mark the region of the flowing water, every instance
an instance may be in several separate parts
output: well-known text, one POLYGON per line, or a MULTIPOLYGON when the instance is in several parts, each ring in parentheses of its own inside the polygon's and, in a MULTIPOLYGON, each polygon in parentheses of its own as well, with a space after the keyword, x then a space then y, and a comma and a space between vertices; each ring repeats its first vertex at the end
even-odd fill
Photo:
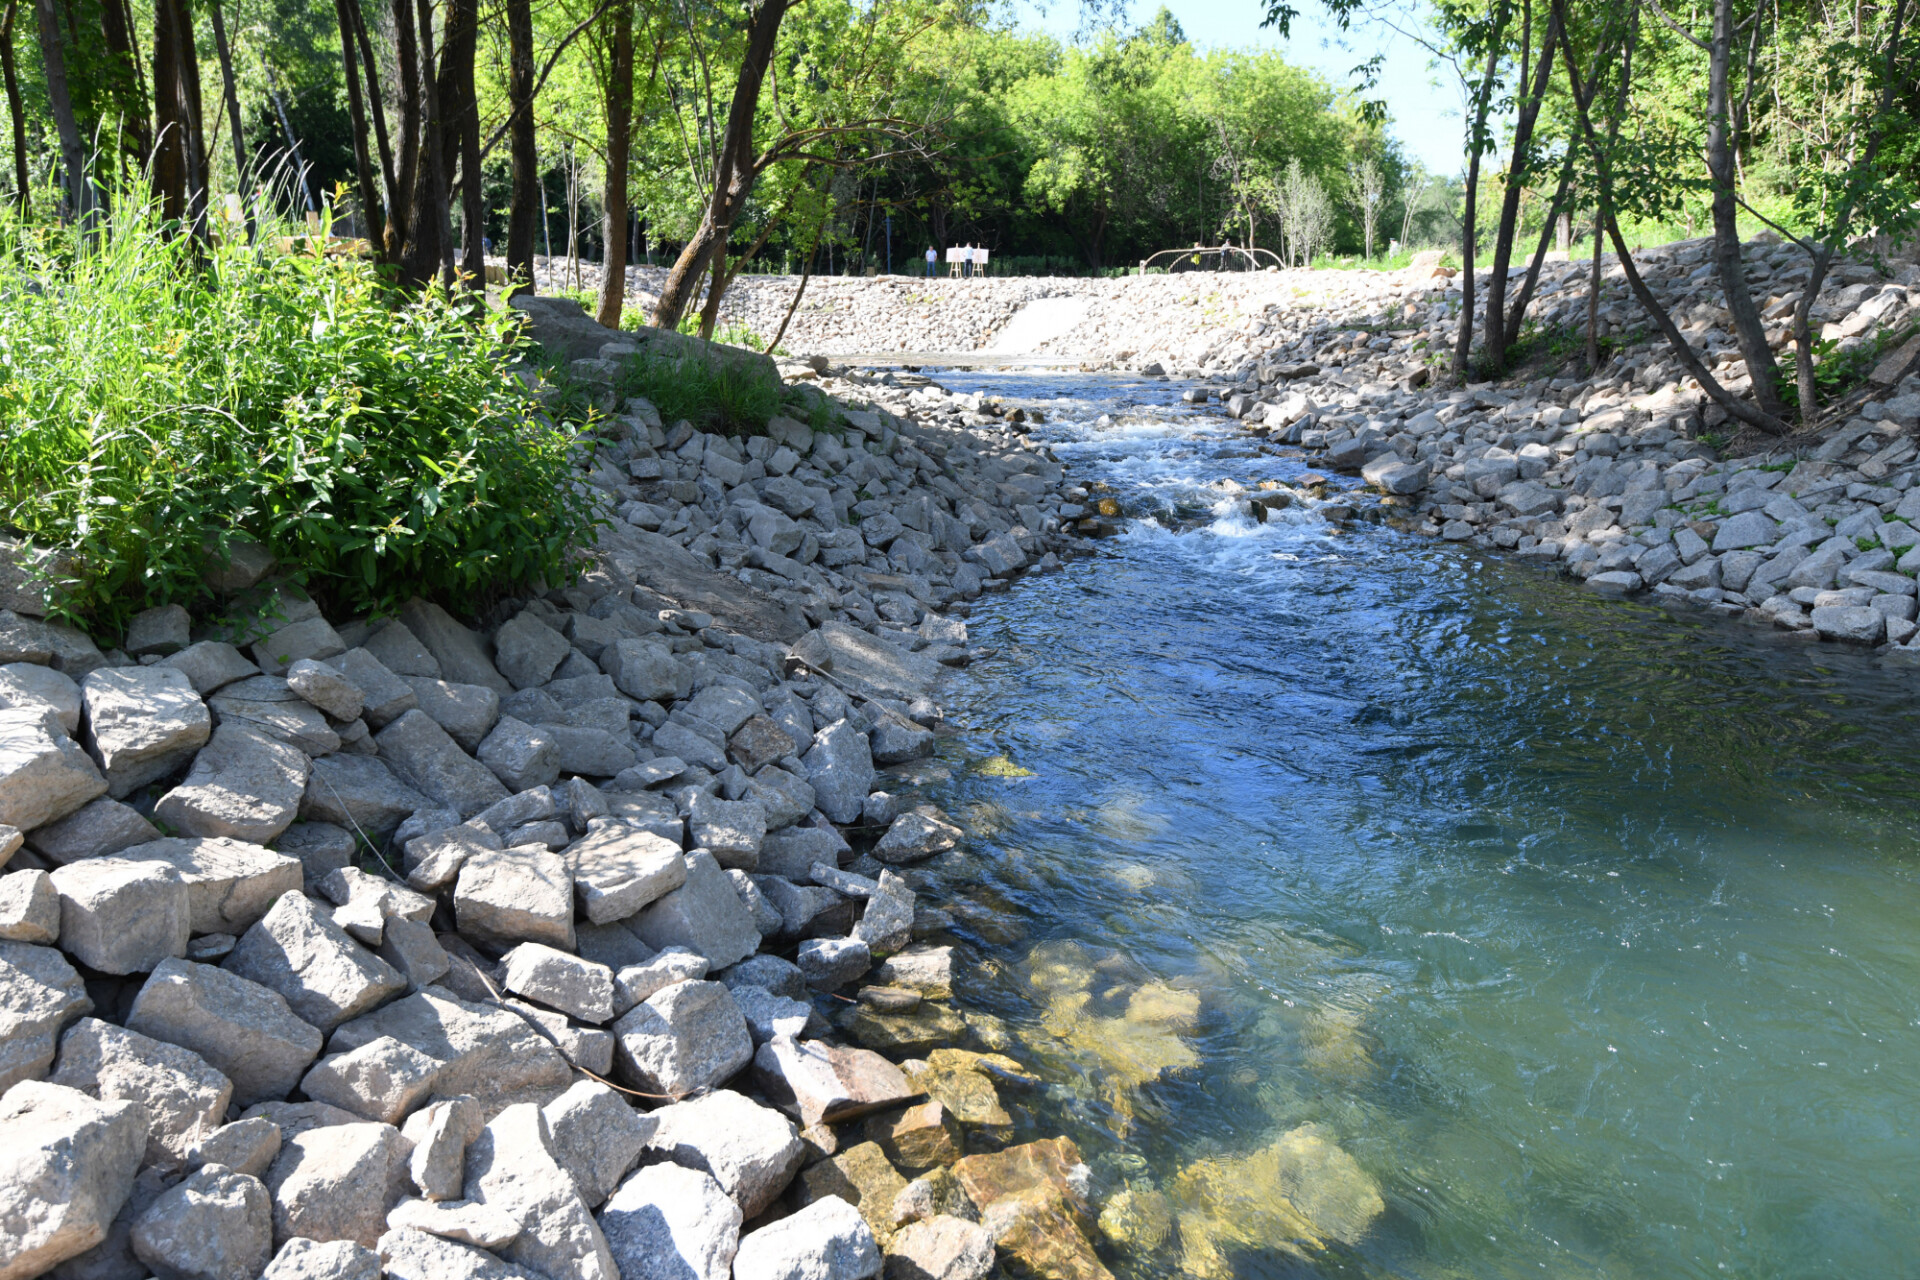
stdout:
POLYGON ((980 959, 966 1002, 1005 1021, 1016 1054, 1048 1082, 1021 1100, 1027 1136, 1070 1133, 1093 1166, 1120 1275, 1504 1277, 1887 1277, 1920 1275, 1920 738, 1915 676, 1877 669, 1870 656, 1653 607, 1607 600, 1523 565, 1367 525, 1340 532, 1307 508, 1260 526, 1217 483, 1296 477, 1309 460, 1258 453, 1222 419, 1178 405, 1174 385, 1075 375, 953 373, 941 382, 1047 408, 1046 438, 1080 481, 1105 480, 1136 519, 1099 554, 976 606, 973 642, 992 648, 947 698, 960 733, 945 744, 931 793, 974 833, 965 849, 927 867, 980 959))

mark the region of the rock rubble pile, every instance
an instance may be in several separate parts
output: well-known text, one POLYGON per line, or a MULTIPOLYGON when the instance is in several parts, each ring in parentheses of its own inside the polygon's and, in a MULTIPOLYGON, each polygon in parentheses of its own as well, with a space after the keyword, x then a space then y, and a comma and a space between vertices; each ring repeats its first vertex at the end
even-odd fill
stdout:
MULTIPOLYGON (((913 865, 954 847, 964 832, 912 793, 912 764, 935 750, 941 673, 970 659, 966 603, 1068 549, 1059 529, 1081 511, 1058 462, 975 404, 907 417, 934 392, 808 370, 813 385, 848 398, 831 433, 776 418, 766 437, 723 439, 624 402, 581 449, 579 481, 601 494, 609 523, 587 571, 571 586, 495 604, 476 628, 421 599, 382 620, 333 619, 251 553, 220 569, 221 617, 169 607, 138 615, 114 648, 51 620, 18 546, 0 561, 0 975, 0 1280, 351 1280, 984 1277, 1006 1256, 1040 1275, 1099 1277, 1084 1164, 1066 1138, 1017 1146, 1001 1089, 1038 1083, 951 1006, 956 958, 913 865)), ((576 307, 527 303, 536 338, 567 353, 592 336, 576 307)), ((599 351, 575 365, 590 380, 621 347, 599 351)))

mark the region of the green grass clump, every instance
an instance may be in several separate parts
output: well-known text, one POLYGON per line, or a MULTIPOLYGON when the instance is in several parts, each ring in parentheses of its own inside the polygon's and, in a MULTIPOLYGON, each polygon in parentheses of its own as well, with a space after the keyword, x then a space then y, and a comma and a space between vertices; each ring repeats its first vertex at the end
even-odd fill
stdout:
POLYGON ((488 591, 534 581, 570 580, 575 546, 589 539, 596 517, 570 480, 571 436, 547 423, 509 366, 518 326, 510 313, 439 295, 401 299, 368 262, 284 251, 283 228, 263 227, 257 249, 232 241, 203 252, 165 231, 154 214, 121 200, 111 224, 90 238, 75 230, 0 221, 0 523, 70 558, 78 578, 55 603, 62 616, 114 630, 139 608, 200 600, 210 550, 237 536, 261 543, 335 615, 386 612, 416 594, 467 604, 488 591))
POLYGON ((764 434, 768 421, 782 410, 783 386, 777 377, 752 369, 744 364, 703 353, 669 356, 644 350, 629 359, 615 386, 620 397, 641 397, 654 404, 666 425, 684 419, 703 430, 726 435, 764 434))

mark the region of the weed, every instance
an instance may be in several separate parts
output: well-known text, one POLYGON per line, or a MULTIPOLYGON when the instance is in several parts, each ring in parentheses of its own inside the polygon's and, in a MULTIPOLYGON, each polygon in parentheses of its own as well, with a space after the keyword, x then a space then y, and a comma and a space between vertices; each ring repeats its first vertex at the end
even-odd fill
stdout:
POLYGON ((615 389, 622 397, 643 397, 655 405, 667 425, 683 419, 706 431, 730 435, 764 434, 767 423, 782 408, 782 386, 779 380, 747 365, 707 353, 667 356, 644 350, 629 359, 618 376, 615 389))
POLYGON ((1880 548, 1881 542, 1878 537, 1868 536, 1859 536, 1854 539, 1855 544, 1862 553, 1880 548))
POLYGON ((1778 462, 1760 465, 1759 470, 1770 472, 1789 472, 1797 465, 1797 461, 1793 459, 1788 459, 1778 462))

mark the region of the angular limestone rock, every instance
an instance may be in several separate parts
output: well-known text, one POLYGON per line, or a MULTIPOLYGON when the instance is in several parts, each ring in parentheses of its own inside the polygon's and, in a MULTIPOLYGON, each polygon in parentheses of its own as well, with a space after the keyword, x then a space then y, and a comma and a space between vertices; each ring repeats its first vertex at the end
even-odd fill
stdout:
POLYGON ((47 873, 39 870, 27 870, 0 876, 0 941, 46 944, 54 943, 58 936, 60 917, 59 897, 47 873))
POLYGON ((189 1169, 216 1164, 263 1179, 281 1145, 281 1129, 266 1117, 253 1117, 220 1126, 189 1151, 186 1164, 189 1169))
POLYGON ((25 1081, 11 1087, 0 1101, 0 1280, 27 1280, 100 1244, 132 1188, 146 1144, 146 1115, 139 1103, 127 1101, 100 1102, 76 1090, 40 1081, 25 1081))
POLYGON ((169 959, 158 965, 144 984, 129 1014, 126 1027, 149 1037, 192 1050, 233 1082, 234 1102, 243 1107, 266 1100, 282 1098, 293 1089, 322 1046, 321 1032, 295 1016, 280 993, 213 966, 169 959))
POLYGON ((540 686, 552 679, 555 670, 571 651, 572 646, 567 639, 530 612, 522 612, 499 628, 494 637, 495 659, 498 669, 518 689, 540 686))
POLYGON ((910 1224, 893 1236, 886 1260, 886 1280, 986 1280, 994 1271, 996 1254, 993 1235, 977 1223, 945 1214, 910 1224))
POLYGON ((789 1119, 733 1091, 719 1090, 704 1097, 663 1107, 652 1113, 659 1123, 648 1143, 649 1154, 711 1175, 749 1218, 758 1215, 786 1189, 801 1166, 807 1150, 789 1119))
POLYGON ((220 641, 202 641, 168 657, 161 664, 179 669, 187 675, 196 692, 204 698, 235 682, 260 675, 259 668, 230 644, 220 641))
POLYGON ((760 938, 748 910, 711 854, 700 849, 685 855, 686 881, 641 912, 630 926, 639 938, 657 950, 680 945, 707 958, 711 969, 721 969, 751 955, 758 949, 760 938))
POLYGON ((464 1187, 464 1164, 466 1147, 479 1135, 486 1117, 478 1100, 465 1095, 439 1099, 408 1117, 402 1134, 412 1145, 408 1168, 414 1185, 424 1198, 437 1201, 460 1200, 464 1187))
POLYGON ((381 759, 387 762, 401 780, 441 805, 455 809, 466 817, 508 797, 508 791, 487 767, 465 753, 447 733, 422 712, 414 709, 399 717, 376 736, 381 759))
POLYGON ((171 828, 191 836, 226 837, 258 843, 270 842, 293 824, 308 783, 311 764, 305 753, 237 722, 224 722, 215 730, 207 746, 198 753, 185 781, 162 797, 155 807, 155 816, 171 828))
POLYGON ((540 1275, 503 1261, 485 1250, 416 1230, 405 1228, 388 1232, 379 1243, 379 1260, 387 1280, 547 1280, 540 1275))
POLYGON ((333 1052, 347 1052, 387 1035, 441 1063, 436 1089, 443 1096, 472 1095, 484 1103, 540 1095, 543 1102, 566 1088, 572 1076, 567 1061, 518 1015, 497 1006, 470 1003, 432 986, 337 1028, 328 1045, 333 1052))
POLYGON ((349 1240, 371 1248, 385 1231, 386 1211, 405 1195, 407 1146, 396 1128, 382 1123, 354 1123, 313 1128, 286 1139, 265 1180, 273 1201, 273 1233, 278 1245, 297 1235, 319 1241, 349 1240))
POLYGON ((440 677, 450 681, 484 685, 504 697, 514 691, 512 684, 503 677, 488 656, 485 644, 477 635, 459 623, 438 606, 415 598, 402 607, 398 619, 438 664, 440 677))
POLYGON ((118 799, 184 765, 208 741, 212 728, 211 715, 184 671, 165 666, 94 670, 81 683, 86 718, 85 745, 109 783, 109 794, 118 799))
POLYGON ((597 1081, 580 1080, 542 1109, 550 1134, 554 1156, 571 1177, 588 1208, 597 1208, 633 1167, 659 1124, 654 1114, 637 1111, 620 1093, 597 1081))
POLYGON ((961 829, 945 819, 944 815, 929 805, 896 818, 874 849, 873 854, 879 861, 897 864, 919 861, 953 848, 965 834, 961 829))
POLYGON ((730 1280, 743 1216, 739 1208, 709 1174, 672 1164, 644 1167, 621 1185, 603 1207, 598 1220, 623 1280, 730 1280))
POLYGON ((379 1255, 351 1241, 317 1242, 300 1236, 286 1241, 266 1270, 262 1280, 381 1280, 381 1262, 379 1255))
POLYGON ((678 843, 618 822, 598 825, 565 852, 582 914, 595 925, 628 919, 686 882, 688 868, 678 843))
POLYGON ((462 684, 420 677, 405 677, 404 682, 413 690, 418 708, 448 733, 464 752, 473 753, 500 719, 500 697, 494 690, 478 684, 462 684))
POLYGON ((87 966, 107 973, 124 974, 150 971, 167 958, 184 956, 189 938, 192 915, 189 890, 176 868, 162 862, 128 861, 117 856, 88 859, 60 867, 50 875, 61 902, 61 948, 87 966))
POLYGON ((432 1094, 442 1063, 392 1038, 381 1037, 350 1051, 322 1058, 302 1079, 301 1089, 311 1100, 331 1104, 366 1120, 397 1125, 432 1094))
POLYGON ((486 1249, 496 1250, 510 1244, 520 1233, 519 1223, 498 1208, 465 1201, 437 1201, 415 1198, 402 1201, 388 1212, 387 1222, 390 1230, 410 1229, 486 1249))
POLYGON ((310 659, 300 659, 290 666, 285 677, 290 688, 303 699, 336 721, 347 722, 360 718, 364 707, 364 695, 360 688, 335 665, 310 659))
POLYGON ((377 731, 419 705, 417 694, 409 684, 365 648, 355 648, 330 661, 330 665, 351 681, 362 697, 361 715, 369 726, 377 731))
POLYGON ((43 1077, 54 1059, 58 1037, 67 1023, 91 1011, 93 1006, 81 978, 64 956, 51 947, 0 941, 0 1094, 19 1081, 43 1077))
POLYGON ((0 823, 27 832, 73 813, 108 790, 108 783, 86 752, 68 737, 55 710, 41 705, 0 710, 0 823))
POLYGON ((743 1236, 734 1263, 734 1280, 813 1280, 817 1277, 835 1280, 871 1280, 881 1274, 883 1260, 878 1241, 856 1208, 836 1197, 827 1195, 790 1216, 743 1236))
POLYGON ((770 1097, 806 1126, 844 1121, 878 1110, 901 1105, 923 1095, 896 1066, 870 1050, 778 1037, 762 1045, 755 1056, 755 1078, 770 1097))
POLYGON ((221 965, 227 971, 278 992, 297 1016, 325 1032, 376 1007, 405 990, 405 980, 388 965, 354 941, 330 916, 302 892, 284 894, 263 919, 248 930, 221 965))
POLYGON ((859 820, 874 777, 873 765, 868 737, 847 721, 840 720, 816 732, 813 745, 804 758, 808 781, 814 790, 819 809, 835 822, 848 825, 859 820))
POLYGON ((574 947, 572 877, 563 858, 538 847, 525 846, 502 851, 485 851, 468 858, 460 871, 452 899, 461 933, 482 942, 505 946, 524 941, 542 942, 569 952, 574 947))
POLYGON ((539 1108, 529 1103, 510 1106, 490 1121, 467 1151, 467 1199, 501 1210, 520 1225, 520 1235, 503 1251, 508 1260, 555 1280, 621 1280, 605 1240, 569 1174, 555 1161, 545 1120, 539 1108))
POLYGON ((273 1254, 271 1202, 266 1188, 258 1178, 215 1165, 202 1168, 158 1197, 133 1225, 130 1238, 133 1253, 162 1280, 255 1280, 267 1266, 273 1254))
POLYGON ((726 987, 716 982, 690 981, 669 986, 633 1008, 614 1025, 618 1068, 630 1086, 652 1093, 679 1097, 723 1083, 749 1063, 754 1049, 744 1018, 726 987))
POLYGON ((511 716, 503 717, 476 749, 477 758, 512 792, 549 786, 558 780, 561 768, 561 753, 558 739, 545 728, 527 724, 511 716))
POLYGON ((615 988, 612 970, 539 943, 521 943, 502 958, 503 986, 516 994, 561 1011, 582 1021, 596 1024, 610 1021, 614 1015, 615 988))
POLYGON ((187 889, 192 932, 240 935, 260 920, 282 895, 299 893, 302 882, 302 863, 296 858, 242 840, 219 837, 163 839, 132 847, 115 855, 116 860, 172 866, 187 889))
POLYGON ((300 808, 302 821, 329 824, 351 831, 363 831, 372 840, 383 841, 414 813, 433 807, 434 802, 399 779, 383 760, 367 756, 333 755, 314 760, 300 808))
POLYGON ((230 1080, 193 1051, 91 1018, 82 1018, 64 1033, 52 1081, 105 1101, 126 1100, 141 1103, 149 1117, 144 1162, 180 1166, 221 1126, 233 1092, 230 1080))
POLYGON ((224 688, 207 700, 210 711, 223 724, 243 725, 312 756, 325 755, 340 748, 340 738, 323 713, 299 697, 282 677, 265 675, 247 678, 224 688))
POLYGON ((56 712, 62 728, 71 736, 79 732, 82 705, 79 687, 68 675, 37 664, 16 662, 0 665, 0 709, 22 709, 51 708, 56 712))

